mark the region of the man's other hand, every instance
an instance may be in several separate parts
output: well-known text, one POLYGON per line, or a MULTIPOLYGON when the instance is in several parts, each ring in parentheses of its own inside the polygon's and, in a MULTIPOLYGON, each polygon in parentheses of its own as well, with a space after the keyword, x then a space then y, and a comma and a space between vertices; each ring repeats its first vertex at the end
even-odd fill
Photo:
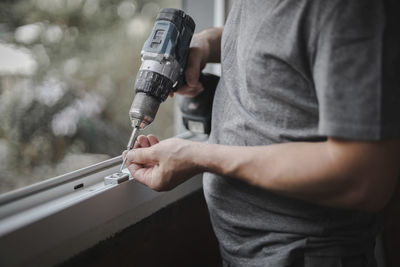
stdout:
MULTIPOLYGON (((220 62, 220 55, 221 37, 223 28, 211 28, 196 34, 194 34, 191 42, 187 65, 185 73, 186 84, 181 87, 177 92, 179 94, 193 97, 201 93, 204 89, 203 85, 199 82, 200 74, 201 70, 205 67, 206 63, 211 62, 216 63, 220 62)), ((170 92, 170 96, 173 96, 174 92, 170 92)))

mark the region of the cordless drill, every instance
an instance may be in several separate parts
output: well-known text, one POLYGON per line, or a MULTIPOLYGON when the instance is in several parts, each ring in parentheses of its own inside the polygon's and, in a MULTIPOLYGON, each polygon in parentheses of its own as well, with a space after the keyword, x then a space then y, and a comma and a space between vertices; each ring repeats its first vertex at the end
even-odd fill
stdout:
MULTIPOLYGON (((184 81, 184 71, 186 66, 190 42, 195 29, 195 24, 192 18, 181 10, 170 8, 165 8, 161 10, 156 19, 155 24, 149 37, 144 44, 141 53, 142 63, 137 75, 134 88, 136 94, 129 112, 129 116, 132 123, 133 130, 127 146, 127 150, 132 150, 140 130, 152 123, 158 110, 160 103, 164 102, 171 91, 175 91, 183 85, 184 81)), ((121 166, 120 171, 125 167, 126 157, 125 157, 121 166)))
MULTIPOLYGON (((144 44, 141 53, 142 63, 137 75, 134 88, 136 94, 130 109, 129 114, 132 124, 133 130, 126 149, 130 151, 133 147, 140 130, 151 124, 155 117, 160 104, 166 100, 171 91, 175 91, 181 87, 185 82, 184 75, 184 71, 186 67, 191 39, 195 29, 195 24, 192 18, 181 10, 170 8, 165 8, 161 10, 156 19, 155 24, 149 37, 144 44)), ((211 107, 212 99, 209 95, 213 95, 218 79, 214 76, 209 74, 205 75, 201 74, 201 81, 204 87, 212 87, 207 92, 201 94, 195 98, 185 99, 181 104, 181 108, 183 115, 184 124, 188 127, 188 122, 193 122, 189 125, 195 125, 198 130, 200 124, 204 124, 203 130, 207 133, 209 128, 211 118, 211 107), (209 104, 205 104, 210 110, 205 112, 204 104, 200 103, 205 101, 209 104)), ((125 165, 126 161, 126 156, 120 168, 120 173, 125 165)))

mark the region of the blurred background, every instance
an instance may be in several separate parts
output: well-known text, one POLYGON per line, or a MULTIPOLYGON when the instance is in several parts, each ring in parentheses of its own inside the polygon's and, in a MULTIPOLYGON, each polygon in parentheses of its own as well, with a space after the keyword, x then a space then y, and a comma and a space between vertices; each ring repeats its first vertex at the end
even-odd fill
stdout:
MULTIPOLYGON (((133 87, 136 74, 140 64, 140 51, 145 40, 150 32, 157 14, 162 7, 180 7, 180 0, 121 0, 2 0, 0 4, 0 193, 2 193, 87 166, 121 154, 126 147, 131 129, 128 111, 134 96, 133 87)), ((162 139, 172 136, 174 132, 173 99, 168 99, 160 108, 155 121, 144 133, 153 133, 162 139)))

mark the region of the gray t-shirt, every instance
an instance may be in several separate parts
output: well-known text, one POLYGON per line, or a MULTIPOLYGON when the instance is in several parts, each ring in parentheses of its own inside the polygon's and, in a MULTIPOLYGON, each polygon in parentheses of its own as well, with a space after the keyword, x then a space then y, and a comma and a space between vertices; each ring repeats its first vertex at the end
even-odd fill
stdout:
MULTIPOLYGON (((222 36, 222 76, 214 99, 211 143, 245 146, 251 146, 300 141, 323 141, 328 136, 354 140, 378 140, 400 135, 399 51, 400 45, 397 38, 390 37, 391 32, 397 30, 394 17, 388 18, 387 1, 369 0, 256 0, 252 1, 234 1, 222 36)), ((233 266, 287 266, 301 261, 307 266, 340 266, 342 258, 362 255, 360 266, 373 266, 372 251, 376 234, 380 229, 379 216, 362 212, 329 208, 282 196, 249 185, 236 179, 207 173, 204 178, 204 190, 214 229, 220 243, 221 254, 225 261, 233 266)))

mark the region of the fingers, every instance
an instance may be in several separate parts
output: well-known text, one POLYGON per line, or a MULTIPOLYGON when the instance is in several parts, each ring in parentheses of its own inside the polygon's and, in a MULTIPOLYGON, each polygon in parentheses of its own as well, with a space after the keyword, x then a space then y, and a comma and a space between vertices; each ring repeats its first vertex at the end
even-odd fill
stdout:
POLYGON ((147 148, 159 143, 159 140, 153 135, 143 136, 145 135, 140 135, 137 139, 134 146, 133 150, 129 151, 125 150, 122 154, 123 158, 128 157, 127 160, 127 165, 139 162, 133 161, 137 159, 132 156, 136 153, 132 151, 139 151, 136 149, 143 148, 147 148))
POLYGON ((149 147, 150 145, 150 143, 147 137, 143 135, 139 135, 141 136, 138 136, 137 140, 136 140, 134 148, 142 148, 149 147))
POLYGON ((186 69, 185 74, 186 81, 189 87, 195 87, 198 85, 199 81, 199 77, 201 68, 202 58, 202 53, 199 47, 192 47, 191 49, 190 47, 190 52, 186 69))
POLYGON ((142 168, 135 170, 131 170, 131 172, 135 180, 136 181, 152 189, 156 189, 154 188, 153 188, 151 176, 152 171, 151 169, 142 168))
POLYGON ((200 83, 195 87, 190 87, 187 85, 182 86, 177 92, 178 94, 186 96, 193 97, 197 95, 203 91, 204 89, 203 85, 200 83))
POLYGON ((148 140, 150 144, 150 146, 152 146, 158 143, 159 143, 159 141, 155 136, 150 134, 150 135, 147 136, 148 140))
POLYGON ((127 157, 128 164, 141 164, 139 165, 151 164, 157 161, 157 156, 155 152, 154 154, 154 149, 150 147, 146 147, 148 148, 141 148, 133 149, 128 152, 127 157))
POLYGON ((129 170, 133 173, 134 173, 138 170, 144 167, 142 165, 133 163, 134 164, 129 164, 131 165, 127 166, 129 170))
POLYGON ((134 149, 139 148, 144 148, 149 147, 153 145, 158 143, 159 141, 155 136, 150 134, 151 135, 146 136, 142 135, 139 136, 136 141, 134 147, 134 149))
POLYGON ((186 66, 185 74, 186 84, 179 89, 177 93, 188 96, 195 96, 204 90, 203 86, 199 81, 200 72, 203 67, 203 52, 200 47, 195 45, 191 47, 188 59, 187 68, 186 66))
POLYGON ((155 153, 152 152, 153 148, 151 146, 146 148, 140 148, 129 151, 127 155, 128 159, 128 168, 134 179, 139 182, 151 188, 152 174, 153 170, 157 167, 155 153))

